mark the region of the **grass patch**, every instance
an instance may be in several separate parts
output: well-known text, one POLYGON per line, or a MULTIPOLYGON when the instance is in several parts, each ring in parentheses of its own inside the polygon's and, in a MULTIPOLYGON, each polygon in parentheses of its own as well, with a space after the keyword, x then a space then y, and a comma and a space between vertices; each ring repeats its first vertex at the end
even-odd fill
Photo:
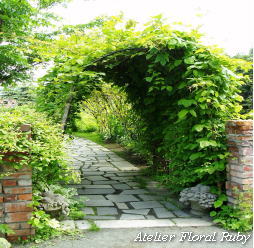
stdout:
POLYGON ((94 221, 88 220, 90 223, 90 228, 87 230, 92 231, 96 232, 100 230, 100 229, 96 224, 94 221))
POLYGON ((102 136, 99 133, 95 132, 73 132, 72 135, 78 137, 87 139, 92 141, 100 145, 101 145, 105 146, 105 141, 104 141, 102 136))

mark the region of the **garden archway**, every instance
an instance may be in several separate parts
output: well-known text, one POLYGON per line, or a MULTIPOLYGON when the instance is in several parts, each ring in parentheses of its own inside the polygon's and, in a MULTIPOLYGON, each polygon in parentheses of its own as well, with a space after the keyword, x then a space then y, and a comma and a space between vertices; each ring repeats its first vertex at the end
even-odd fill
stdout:
POLYGON ((225 67, 218 57, 214 56, 209 50, 191 41, 183 41, 178 43, 172 38, 166 45, 152 48, 139 47, 129 48, 111 52, 94 61, 92 65, 85 67, 85 69, 103 73, 103 81, 110 82, 124 89, 135 110, 141 117, 145 124, 145 140, 153 157, 153 163, 154 169, 169 166, 170 181, 176 190, 198 182, 205 182, 209 184, 219 184, 225 181, 225 169, 227 153, 224 131, 224 121, 229 118, 234 118, 240 108, 238 102, 241 98, 237 96, 237 81, 233 74, 225 67))
POLYGON ((239 118, 240 104, 241 98, 238 94, 238 87, 241 83, 239 78, 232 71, 238 67, 239 63, 222 54, 218 49, 205 46, 199 42, 199 36, 196 31, 186 32, 175 30, 163 24, 159 18, 155 19, 141 32, 136 32, 132 26, 126 24, 125 28, 117 29, 118 19, 114 17, 92 31, 81 39, 81 48, 69 55, 61 57, 57 60, 54 68, 42 80, 48 84, 39 92, 43 99, 40 107, 52 114, 52 106, 57 107, 73 101, 72 109, 75 113, 75 104, 91 94, 93 89, 98 88, 103 81, 112 83, 124 89, 135 110, 140 116, 144 124, 144 142, 153 158, 153 163, 155 168, 161 165, 168 167, 169 174, 166 178, 177 191, 187 186, 200 182, 211 184, 217 184, 225 181, 225 171, 226 159, 228 154, 225 139, 225 120, 239 118), (48 106, 48 102, 54 103, 48 106))

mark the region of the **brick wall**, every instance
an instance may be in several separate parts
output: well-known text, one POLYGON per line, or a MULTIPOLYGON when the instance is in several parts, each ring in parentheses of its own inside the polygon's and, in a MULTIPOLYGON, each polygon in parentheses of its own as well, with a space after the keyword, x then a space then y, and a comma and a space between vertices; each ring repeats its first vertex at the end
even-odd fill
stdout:
POLYGON ((240 120, 232 121, 234 120, 226 122, 226 130, 227 134, 228 148, 231 154, 230 158, 228 159, 227 172, 227 179, 226 186, 228 199, 230 204, 236 204, 237 194, 233 189, 236 188, 240 191, 244 193, 247 198, 249 195, 248 190, 252 189, 253 179, 253 120, 240 120))
MULTIPOLYGON (((20 238, 25 239, 29 236, 34 234, 33 228, 26 222, 30 219, 32 212, 32 208, 28 206, 32 201, 32 173, 31 168, 26 167, 22 167, 22 169, 15 170, 3 163, 5 162, 12 161, 18 162, 17 158, 12 157, 19 154, 12 152, 10 153, 5 153, 3 159, 4 162, 0 165, 0 172, 5 174, 7 173, 9 174, 0 179, 0 223, 7 224, 10 228, 14 230, 15 234, 10 234, 6 236, 8 240, 12 241, 16 241, 20 238)), ((28 138, 30 138, 30 126, 26 125, 21 126, 21 131, 28 132, 28 138)))

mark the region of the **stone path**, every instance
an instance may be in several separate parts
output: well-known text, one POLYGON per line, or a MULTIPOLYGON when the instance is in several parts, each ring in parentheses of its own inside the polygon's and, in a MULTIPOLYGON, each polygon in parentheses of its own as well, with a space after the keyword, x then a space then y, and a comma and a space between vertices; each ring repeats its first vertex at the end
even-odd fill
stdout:
POLYGON ((88 220, 93 221, 101 228, 114 228, 168 226, 208 226, 212 224, 209 220, 197 218, 186 212, 182 211, 177 199, 170 197, 170 192, 163 188, 159 188, 157 183, 153 181, 148 181, 145 188, 141 188, 145 180, 142 176, 138 168, 120 157, 113 152, 91 141, 76 137, 68 148, 71 158, 69 161, 73 168, 81 173, 82 179, 81 184, 69 185, 78 189, 78 196, 85 204, 86 208, 83 210, 86 215, 84 221, 64 221, 63 223, 67 228, 71 228, 75 226, 80 229, 88 229, 90 225, 88 220))

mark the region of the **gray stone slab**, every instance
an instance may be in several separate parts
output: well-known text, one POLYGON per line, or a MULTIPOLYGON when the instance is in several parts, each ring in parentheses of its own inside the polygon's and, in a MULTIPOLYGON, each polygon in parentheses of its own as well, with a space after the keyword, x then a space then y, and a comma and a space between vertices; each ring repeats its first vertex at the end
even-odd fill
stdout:
POLYGON ((78 189, 78 193, 80 194, 87 195, 93 194, 91 195, 110 194, 115 192, 115 190, 114 189, 102 188, 92 188, 88 189, 78 189))
POLYGON ((119 182, 117 181, 110 180, 106 180, 104 181, 96 181, 92 183, 95 184, 101 184, 105 185, 110 184, 108 185, 115 184, 119 184, 119 182))
POLYGON ((115 216, 104 216, 92 215, 88 215, 84 217, 85 219, 90 220, 115 220, 118 218, 115 216))
POLYGON ((152 195, 146 194, 139 194, 141 195, 137 195, 144 201, 155 200, 160 200, 164 198, 163 196, 152 195))
POLYGON ((209 226, 216 225, 213 222, 199 218, 172 218, 174 219, 170 219, 176 224, 176 226, 180 227, 184 227, 189 226, 187 227, 194 226, 209 226))
POLYGON ((87 171, 87 173, 84 169, 83 175, 86 176, 94 176, 103 175, 104 173, 105 172, 97 171, 92 172, 90 171, 91 172, 87 171))
POLYGON ((117 208, 113 207, 97 207, 97 214, 100 215, 118 215, 118 213, 117 208))
POLYGON ((122 210, 123 213, 131 214, 142 215, 147 215, 149 213, 150 209, 131 209, 127 210, 122 210))
POLYGON ((128 206, 124 203, 116 203, 118 202, 115 203, 118 209, 123 210, 129 209, 128 206))
POLYGON ((161 219, 170 218, 176 217, 175 216, 172 212, 167 210, 168 209, 162 208, 154 208, 154 211, 157 217, 161 219))
POLYGON ((191 217, 191 215, 181 210, 174 210, 173 213, 178 217, 186 218, 191 217))
POLYGON ((88 180, 81 180, 81 184, 84 185, 90 185, 92 182, 88 180))
POLYGON ((127 182, 125 183, 132 187, 139 186, 139 183, 135 182, 127 182))
POLYGON ((123 177, 117 176, 113 176, 109 178, 112 180, 119 180, 119 181, 128 179, 129 180, 134 180, 133 177, 127 176, 121 176, 123 177))
POLYGON ((127 202, 133 202, 138 201, 140 200, 135 197, 136 196, 130 195, 107 195, 106 198, 114 202, 120 202, 118 203, 127 202))
POLYGON ((70 230, 75 229, 75 222, 72 220, 64 220, 60 222, 61 228, 64 230, 70 230))
POLYGON ((85 230, 89 229, 91 225, 88 221, 84 220, 77 220, 79 221, 75 221, 76 228, 81 230, 85 230))
POLYGON ((112 186, 110 185, 86 185, 82 187, 85 189, 112 189, 112 186))
POLYGON ((147 214, 146 219, 151 220, 153 220, 158 219, 153 215, 148 215, 147 214))
POLYGON ((114 158, 113 160, 112 158, 113 162, 111 162, 112 164, 120 170, 123 171, 132 171, 139 170, 139 169, 130 163, 126 161, 114 162, 114 158))
POLYGON ((111 163, 109 162, 98 162, 94 164, 95 166, 100 167, 113 167, 111 163))
POLYGON ((156 208, 163 207, 159 202, 155 201, 140 201, 138 202, 131 202, 130 204, 136 209, 141 209, 156 208))
POLYGON ((136 171, 130 172, 127 171, 123 172, 118 172, 116 173, 118 177, 119 175, 120 177, 123 176, 134 176, 132 177, 137 176, 143 175, 142 174, 142 173, 138 171, 136 171))
POLYGON ((109 173, 105 172, 107 173, 103 176, 106 177, 110 177, 115 176, 117 175, 113 173, 109 173))
POLYGON ((129 188, 131 187, 126 184, 114 184, 113 187, 118 190, 124 190, 131 189, 129 188))
MULTIPOLYGON (((87 200, 108 200, 102 195, 86 195, 88 196, 82 196, 87 200)), ((80 198, 82 197, 81 195, 80 198)))
POLYGON ((121 162, 126 161, 124 159, 119 157, 120 158, 112 157, 110 155, 110 161, 115 162, 121 162))
POLYGON ((106 206, 104 207, 109 206, 114 206, 113 202, 109 200, 90 200, 86 202, 85 205, 89 207, 90 206, 94 206, 99 207, 104 206, 102 207, 106 206))
POLYGON ((128 194, 132 195, 135 194, 139 195, 140 194, 144 194, 149 192, 143 189, 133 189, 131 190, 125 190, 120 193, 123 195, 128 194))
POLYGON ((84 178, 90 181, 101 181, 105 180, 105 177, 101 176, 86 176, 85 174, 84 178))
POLYGON ((76 159, 82 162, 85 162, 89 160, 85 157, 78 156, 77 158, 76 156, 76 159))
POLYGON ((96 221, 95 222, 96 225, 101 228, 136 228, 155 227, 168 227, 175 226, 175 223, 170 220, 166 219, 166 220, 161 219, 159 220, 120 220, 96 221))
POLYGON ((113 167, 99 167, 99 171, 108 172, 114 172, 119 170, 113 167))
POLYGON ((141 220, 146 218, 142 215, 128 214, 123 214, 120 216, 120 220, 141 220))
POLYGON ((167 208, 171 210, 179 210, 179 208, 170 202, 162 201, 162 204, 167 208))
POLYGON ((133 182, 135 179, 132 177, 119 177, 117 180, 122 183, 133 182))
POLYGON ((84 214, 89 215, 94 215, 95 214, 93 209, 88 207, 82 210, 84 214))

